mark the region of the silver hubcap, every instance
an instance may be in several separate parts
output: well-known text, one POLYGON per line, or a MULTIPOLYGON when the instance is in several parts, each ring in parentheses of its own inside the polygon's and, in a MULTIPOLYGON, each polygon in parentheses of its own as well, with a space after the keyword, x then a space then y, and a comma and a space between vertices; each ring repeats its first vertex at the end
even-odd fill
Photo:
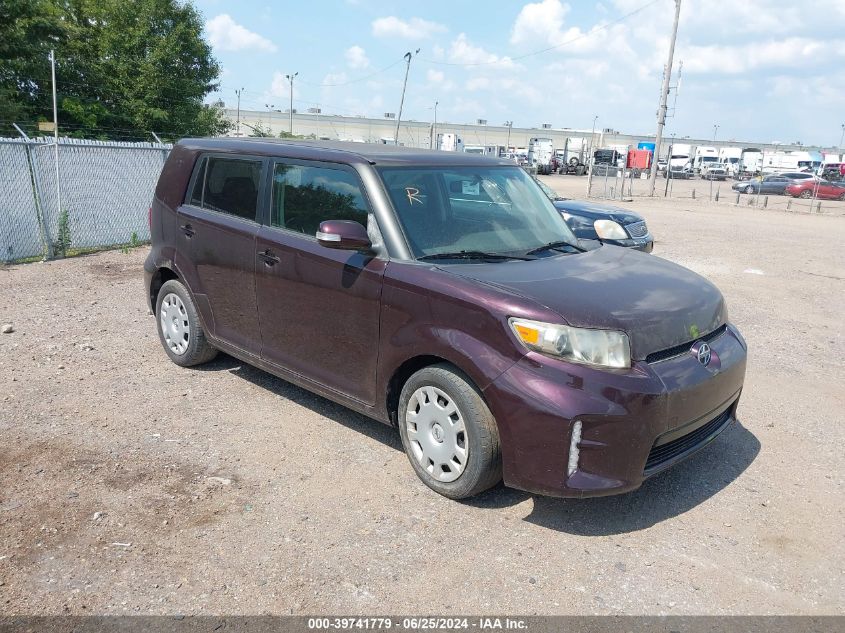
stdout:
POLYGON ((160 327, 167 345, 174 354, 181 355, 187 350, 190 338, 190 327, 186 309, 181 299, 175 293, 168 293, 162 301, 160 312, 160 327))
POLYGON ((435 479, 441 482, 452 482, 459 478, 466 466, 468 457, 468 447, 466 430, 462 414, 450 396, 436 387, 426 386, 416 390, 409 400, 406 412, 406 427, 408 438, 413 455, 423 468, 435 479))

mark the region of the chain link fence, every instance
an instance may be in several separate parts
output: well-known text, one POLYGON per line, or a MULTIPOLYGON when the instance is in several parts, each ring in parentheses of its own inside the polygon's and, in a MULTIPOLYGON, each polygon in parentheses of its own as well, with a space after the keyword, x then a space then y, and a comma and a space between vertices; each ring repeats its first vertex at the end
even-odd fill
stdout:
POLYGON ((22 139, 0 138, 0 261, 13 262, 36 258, 51 258, 122 245, 134 245, 150 240, 147 214, 159 174, 172 146, 167 144, 95 141, 90 140, 60 139, 58 146, 58 187, 56 164, 56 147, 53 139, 22 139))

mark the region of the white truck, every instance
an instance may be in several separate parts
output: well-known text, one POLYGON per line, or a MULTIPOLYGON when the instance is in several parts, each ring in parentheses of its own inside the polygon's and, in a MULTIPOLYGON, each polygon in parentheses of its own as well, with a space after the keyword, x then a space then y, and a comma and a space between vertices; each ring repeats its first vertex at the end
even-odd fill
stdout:
POLYGON ((458 134, 450 133, 441 133, 437 135, 437 141, 436 148, 442 151, 463 151, 464 145, 462 138, 458 134))
POLYGON ((672 178, 680 178, 687 179, 692 177, 692 166, 691 153, 692 147, 688 144, 677 143, 671 145, 667 173, 667 177, 672 178))
POLYGON ((819 153, 799 150, 788 151, 763 152, 762 163, 762 173, 776 173, 786 171, 800 171, 817 169, 821 164, 819 153))
POLYGON ((763 152, 757 148, 744 148, 742 151, 739 166, 739 176, 744 177, 751 177, 762 173, 763 161, 763 152))
POLYGON ((696 173, 700 173, 702 168, 708 163, 719 163, 719 155, 717 150, 715 147, 701 146, 696 147, 693 162, 693 171, 696 173))
POLYGON ((739 174, 739 165, 742 153, 742 149, 738 147, 723 147, 719 149, 719 162, 725 164, 728 176, 734 178, 739 174))
POLYGON ((529 140, 528 155, 528 166, 536 169, 537 174, 542 174, 547 175, 551 173, 552 158, 554 157, 554 146, 552 138, 540 137, 534 137, 529 140))

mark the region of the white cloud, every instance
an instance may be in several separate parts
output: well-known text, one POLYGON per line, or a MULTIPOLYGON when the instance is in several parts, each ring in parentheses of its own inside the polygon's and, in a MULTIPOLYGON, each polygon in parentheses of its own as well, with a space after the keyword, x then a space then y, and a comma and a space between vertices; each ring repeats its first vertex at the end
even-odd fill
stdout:
POLYGON ((355 45, 345 50, 345 56, 348 66, 353 69, 360 69, 367 68, 370 63, 365 51, 362 47, 355 45))
POLYGON ((237 51, 250 49, 268 52, 276 52, 277 48, 275 44, 266 38, 247 29, 234 21, 229 14, 220 14, 206 22, 205 27, 209 41, 213 48, 222 51, 237 51))
POLYGON ((471 44, 464 33, 460 33, 456 39, 452 42, 449 53, 449 58, 452 63, 459 64, 483 66, 499 69, 514 69, 518 67, 510 57, 505 56, 501 57, 487 51, 481 47, 471 44))
MULTIPOLYGON (((267 95, 268 98, 279 98, 283 97, 286 99, 290 99, 290 83, 283 72, 276 71, 273 76, 270 89, 267 95)), ((300 93, 295 80, 294 83, 294 90, 293 95, 295 99, 299 97, 300 93)), ((285 103, 282 105, 276 104, 276 107, 281 109, 283 105, 285 108, 289 106, 285 103)))
POLYGON ((468 80, 466 84, 466 89, 470 91, 485 90, 490 88, 492 84, 491 80, 486 77, 475 77, 468 80))
POLYGON ((845 59, 845 40, 829 40, 825 42, 814 39, 799 37, 793 37, 785 39, 758 41, 749 44, 731 45, 686 46, 678 51, 684 62, 684 72, 696 73, 741 74, 761 69, 810 68, 816 65, 821 58, 831 62, 834 58, 845 59))
POLYGON ((570 8, 568 4, 564 4, 557 0, 542 0, 541 2, 526 4, 519 13, 512 29, 511 43, 516 44, 535 41, 539 38, 544 42, 551 42, 558 38, 564 23, 564 19, 570 8))
POLYGON ((372 22, 372 34, 377 37, 395 37, 412 40, 419 40, 428 38, 437 33, 445 32, 447 28, 441 24, 414 17, 406 21, 394 16, 379 18, 372 22))
POLYGON ((445 75, 442 71, 438 71, 433 69, 429 69, 426 74, 427 81, 431 83, 440 83, 444 81, 445 75))

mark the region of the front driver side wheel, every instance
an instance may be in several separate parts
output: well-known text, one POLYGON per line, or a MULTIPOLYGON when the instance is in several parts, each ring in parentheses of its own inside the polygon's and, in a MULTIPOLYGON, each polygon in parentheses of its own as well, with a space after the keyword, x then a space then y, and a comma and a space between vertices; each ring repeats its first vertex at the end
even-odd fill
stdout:
POLYGON ((755 190, 754 190, 753 186, 750 186, 750 185, 745 188, 745 193, 751 195, 749 194, 753 194, 755 190))
POLYGON ((429 487, 440 494, 453 499, 461 499, 474 496, 494 486, 501 480, 502 472, 498 430, 492 414, 481 396, 468 377, 451 365, 439 364, 422 369, 410 377, 401 391, 398 414, 400 436, 407 456, 418 477, 429 487))
POLYGON ((160 340, 169 358, 175 363, 181 366, 194 366, 210 361, 217 355, 217 350, 207 341, 196 308, 185 286, 177 280, 169 280, 163 284, 158 294, 155 313, 160 340))

